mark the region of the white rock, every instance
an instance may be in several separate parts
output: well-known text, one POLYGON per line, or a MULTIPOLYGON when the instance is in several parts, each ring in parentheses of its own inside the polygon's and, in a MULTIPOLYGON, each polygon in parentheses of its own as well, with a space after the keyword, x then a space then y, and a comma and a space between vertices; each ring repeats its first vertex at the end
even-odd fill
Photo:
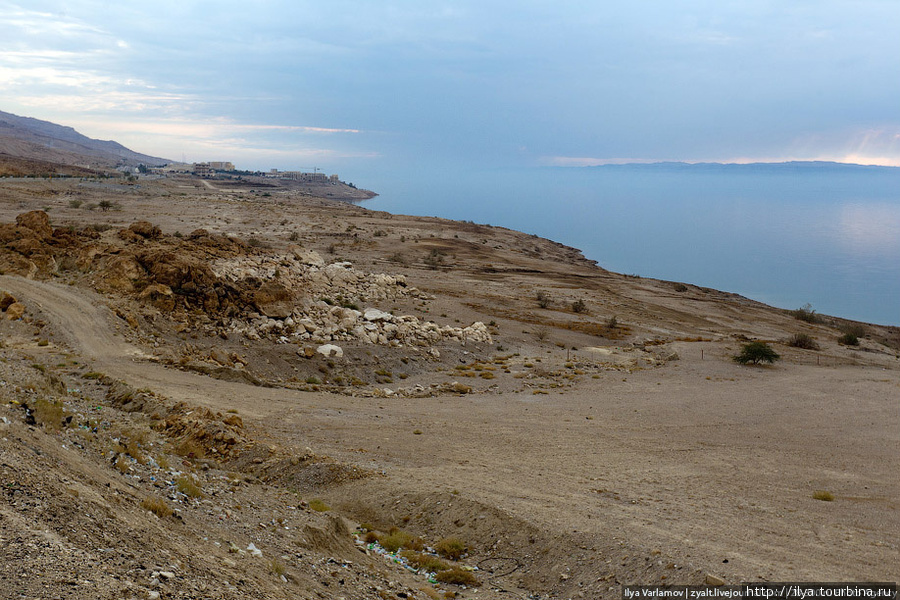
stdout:
POLYGON ((334 357, 339 358, 343 357, 343 350, 338 346, 331 344, 324 344, 326 345, 319 346, 316 351, 326 357, 334 357))
POLYGON ((260 557, 262 556, 262 552, 251 542, 248 546, 247 549, 250 553, 253 556, 260 557))
POLYGON ((295 248, 293 251, 294 258, 301 263, 310 266, 321 267, 325 266, 325 262, 317 252, 300 248, 295 248))
POLYGON ((363 318, 368 321, 372 322, 377 321, 385 321, 390 322, 394 320, 393 315, 375 308, 367 308, 363 314, 363 318))

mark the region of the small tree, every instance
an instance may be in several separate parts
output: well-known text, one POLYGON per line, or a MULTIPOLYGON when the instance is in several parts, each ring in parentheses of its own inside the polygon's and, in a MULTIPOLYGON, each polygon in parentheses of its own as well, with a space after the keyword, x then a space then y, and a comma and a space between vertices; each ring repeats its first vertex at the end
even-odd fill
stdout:
POLYGON ((780 355, 773 349, 764 342, 756 341, 743 345, 741 353, 733 357, 734 361, 742 364, 751 364, 772 363, 780 359, 780 355))

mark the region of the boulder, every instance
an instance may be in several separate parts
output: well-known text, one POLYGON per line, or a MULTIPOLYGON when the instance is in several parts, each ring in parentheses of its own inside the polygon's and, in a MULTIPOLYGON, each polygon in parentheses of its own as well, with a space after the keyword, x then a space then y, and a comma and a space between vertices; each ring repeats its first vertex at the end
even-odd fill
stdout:
POLYGON ((14 302, 7 307, 5 312, 7 320, 16 320, 20 318, 24 315, 25 310, 25 306, 18 302, 14 302))
POLYGON ((343 350, 338 346, 331 344, 325 344, 318 347, 315 351, 326 357, 332 357, 339 358, 343 357, 343 350))
POLYGON ((316 252, 311 250, 307 250, 293 245, 290 249, 295 259, 302 264, 320 268, 325 266, 325 262, 321 256, 316 252))
POLYGON ((17 302, 14 296, 6 292, 0 292, 0 311, 6 311, 9 306, 17 302))
POLYGON ((32 211, 30 212, 21 214, 16 217, 16 223, 18 227, 27 229, 34 233, 34 235, 40 239, 44 239, 52 237, 53 233, 49 216, 45 211, 32 211))
POLYGON ((145 239, 155 239, 161 236, 161 232, 160 228, 147 221, 138 221, 131 224, 128 228, 128 230, 145 239))
POLYGON ((252 299, 255 306, 260 313, 268 317, 273 318, 284 319, 291 316, 294 306, 293 296, 290 290, 281 284, 273 281, 265 281, 253 295, 252 299))
POLYGON ((363 314, 363 318, 367 321, 373 322, 382 321, 391 322, 394 320, 394 316, 389 313, 380 310, 375 308, 367 308, 363 314))
POLYGON ((169 312, 175 308, 175 295, 169 286, 158 283, 154 283, 144 288, 139 297, 142 300, 147 300, 155 307, 164 312, 169 312))

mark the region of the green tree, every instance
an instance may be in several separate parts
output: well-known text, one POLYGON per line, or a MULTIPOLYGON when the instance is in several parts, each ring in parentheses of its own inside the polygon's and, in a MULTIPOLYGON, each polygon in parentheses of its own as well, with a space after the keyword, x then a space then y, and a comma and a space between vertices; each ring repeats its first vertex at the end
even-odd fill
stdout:
POLYGON ((780 355, 773 349, 764 342, 756 341, 744 345, 740 353, 732 358, 737 362, 741 364, 751 364, 772 363, 780 359, 780 355))

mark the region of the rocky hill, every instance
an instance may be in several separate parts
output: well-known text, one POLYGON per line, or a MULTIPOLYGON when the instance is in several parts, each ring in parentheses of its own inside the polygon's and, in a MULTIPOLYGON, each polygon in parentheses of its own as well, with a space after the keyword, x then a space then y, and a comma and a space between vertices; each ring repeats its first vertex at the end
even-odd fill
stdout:
POLYGON ((113 169, 120 165, 135 166, 142 164, 150 166, 162 165, 172 161, 135 152, 116 142, 92 139, 79 133, 72 128, 28 117, 23 117, 0 111, 0 165, 16 164, 14 159, 18 159, 20 169, 23 161, 37 161, 38 173, 47 168, 41 163, 48 163, 91 170, 102 169, 113 169))

